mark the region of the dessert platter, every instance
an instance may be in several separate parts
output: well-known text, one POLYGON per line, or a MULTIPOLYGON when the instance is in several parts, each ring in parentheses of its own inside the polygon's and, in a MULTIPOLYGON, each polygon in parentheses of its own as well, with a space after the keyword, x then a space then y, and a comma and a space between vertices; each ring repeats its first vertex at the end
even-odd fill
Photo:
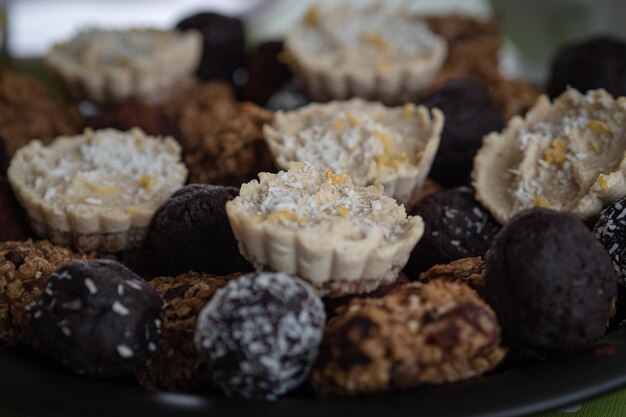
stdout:
POLYGON ((557 51, 546 87, 502 76, 497 63, 502 37, 499 21, 459 15, 426 16, 381 5, 311 7, 281 39, 245 49, 243 23, 210 11, 190 16, 171 29, 86 30, 51 49, 44 61, 62 93, 54 97, 40 80, 3 68, 0 72, 0 374, 0 402, 39 415, 109 415, 123 411, 154 416, 228 414, 404 416, 415 410, 430 416, 521 416, 571 404, 626 385, 626 240, 626 64, 625 43, 608 37, 584 40, 557 51))

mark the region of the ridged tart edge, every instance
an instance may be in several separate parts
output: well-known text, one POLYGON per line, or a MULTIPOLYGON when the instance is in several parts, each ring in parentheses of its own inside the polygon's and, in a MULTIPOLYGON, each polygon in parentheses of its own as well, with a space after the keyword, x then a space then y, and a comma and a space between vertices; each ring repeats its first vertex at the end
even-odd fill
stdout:
POLYGON ((424 223, 419 216, 409 218, 410 226, 405 235, 397 241, 382 243, 385 238, 382 234, 371 233, 367 238, 347 244, 333 239, 332 235, 320 236, 304 228, 295 230, 255 220, 230 200, 226 205, 226 210, 232 230, 239 243, 240 253, 259 270, 267 269, 296 275, 306 280, 323 296, 339 296, 354 293, 364 293, 372 291, 382 284, 393 281, 406 263, 412 251, 424 232, 424 223))

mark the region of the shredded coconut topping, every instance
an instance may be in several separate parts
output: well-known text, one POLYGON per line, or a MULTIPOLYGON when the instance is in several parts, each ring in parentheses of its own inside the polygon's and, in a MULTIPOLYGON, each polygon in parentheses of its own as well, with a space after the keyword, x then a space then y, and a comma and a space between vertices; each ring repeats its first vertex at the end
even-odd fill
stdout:
POLYGON ((121 208, 137 206, 152 207, 155 199, 160 201, 165 199, 184 183, 187 172, 180 159, 180 146, 171 138, 162 139, 147 136, 138 130, 123 132, 111 129, 96 131, 86 131, 84 135, 60 138, 46 148, 36 141, 19 151, 27 153, 22 157, 25 184, 45 204, 63 211, 84 208, 92 209, 106 207, 121 208))
POLYGON ((414 116, 415 106, 407 104, 404 108, 389 108, 376 104, 365 104, 344 106, 351 109, 343 110, 334 115, 317 114, 305 108, 302 112, 310 112, 308 125, 299 130, 275 137, 279 141, 281 152, 279 158, 283 164, 293 161, 307 162, 320 171, 329 170, 336 173, 347 173, 352 176, 356 184, 363 186, 394 178, 400 173, 405 175, 418 170, 424 143, 418 139, 420 126, 414 116))
POLYGON ((278 224, 290 228, 313 228, 321 233, 332 230, 343 230, 342 234, 348 239, 361 239, 372 234, 382 234, 388 240, 400 239, 410 227, 404 206, 400 206, 392 199, 383 195, 381 186, 358 187, 353 184, 353 180, 347 174, 334 174, 329 171, 324 174, 319 173, 311 165, 303 163, 292 163, 290 171, 282 171, 277 174, 259 173, 260 182, 254 181, 243 185, 239 196, 232 203, 241 206, 257 221, 278 224))

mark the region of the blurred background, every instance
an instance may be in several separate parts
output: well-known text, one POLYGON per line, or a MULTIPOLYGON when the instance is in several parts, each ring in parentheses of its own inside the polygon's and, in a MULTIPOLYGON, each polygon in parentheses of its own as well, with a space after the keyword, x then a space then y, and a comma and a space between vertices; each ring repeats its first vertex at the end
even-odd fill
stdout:
MULTIPOLYGON (((183 17, 201 10, 211 10, 242 18, 246 26, 247 44, 252 45, 264 40, 278 38, 287 27, 313 3, 336 3, 335 0, 81 0, 0 0, 0 28, 3 54, 21 60, 42 57, 52 44, 69 38, 81 29, 92 27, 110 28, 136 26, 171 27, 183 17)), ((626 35, 626 27, 623 23, 623 17, 626 13, 626 1, 621 0, 393 0, 384 3, 408 7, 426 14, 441 14, 457 12, 478 17, 485 17, 495 14, 501 17, 506 38, 501 58, 502 69, 507 75, 525 78, 537 83, 544 82, 548 62, 554 50, 564 43, 599 32, 626 35)), ((362 5, 368 1, 353 1, 362 5)))

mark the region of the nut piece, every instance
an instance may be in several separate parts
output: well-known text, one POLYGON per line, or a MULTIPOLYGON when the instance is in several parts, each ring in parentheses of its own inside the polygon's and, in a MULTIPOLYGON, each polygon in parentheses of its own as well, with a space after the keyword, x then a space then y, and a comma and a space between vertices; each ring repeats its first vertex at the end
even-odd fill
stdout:
POLYGON ((481 257, 473 257, 469 258, 464 258, 453 261, 448 264, 436 265, 419 275, 419 281, 427 283, 436 279, 441 279, 450 282, 461 282, 466 284, 480 294, 482 293, 484 282, 485 265, 481 257))
POLYGON ((369 392, 408 388, 423 384, 435 384, 458 381, 481 374, 494 368, 505 357, 506 350, 500 346, 500 329, 493 311, 467 285, 436 280, 426 284, 411 283, 382 298, 376 299, 355 300, 343 308, 327 325, 319 359, 312 375, 312 381, 317 392, 323 395, 333 394, 352 395, 369 392))
POLYGON ((237 274, 222 276, 191 272, 175 277, 159 277, 149 282, 167 303, 161 338, 154 356, 148 361, 144 367, 139 369, 136 375, 141 385, 150 390, 190 390, 206 388, 208 370, 199 357, 194 342, 194 335, 198 314, 219 288, 223 287, 229 281, 241 275, 237 274))
POLYGON ((0 243, 0 341, 9 345, 14 345, 21 342, 31 344, 32 340, 31 316, 28 307, 39 298, 49 277, 56 269, 77 259, 86 259, 67 249, 53 245, 46 241, 35 241, 29 240, 24 242, 13 241, 0 243))

